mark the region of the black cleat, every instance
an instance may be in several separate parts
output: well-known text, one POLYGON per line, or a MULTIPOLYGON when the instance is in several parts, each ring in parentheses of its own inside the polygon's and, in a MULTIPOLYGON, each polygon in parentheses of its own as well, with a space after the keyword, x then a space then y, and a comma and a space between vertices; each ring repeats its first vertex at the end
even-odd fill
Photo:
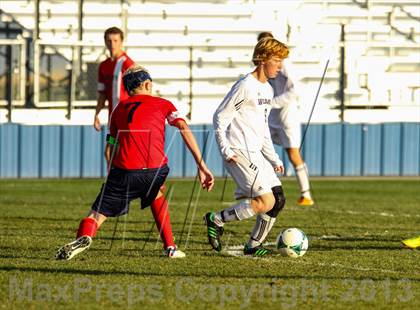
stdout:
POLYGON ((204 217, 205 224, 207 225, 207 232, 208 240, 213 249, 219 252, 222 250, 222 246, 220 238, 223 234, 223 227, 219 226, 214 222, 214 218, 215 214, 214 212, 208 212, 204 217))
POLYGON ((89 248, 92 242, 92 238, 88 236, 83 236, 81 237, 80 237, 74 241, 65 245, 58 250, 55 257, 58 260, 69 260, 78 254, 89 248))
POLYGON ((254 247, 252 248, 247 245, 245 245, 244 250, 244 254, 247 255, 251 255, 257 257, 261 257, 273 254, 271 250, 265 248, 260 245, 261 246, 254 247))

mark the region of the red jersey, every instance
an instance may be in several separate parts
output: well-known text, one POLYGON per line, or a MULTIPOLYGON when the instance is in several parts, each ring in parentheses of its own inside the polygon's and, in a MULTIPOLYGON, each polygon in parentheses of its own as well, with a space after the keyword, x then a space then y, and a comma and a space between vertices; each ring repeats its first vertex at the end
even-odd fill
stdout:
POLYGON ((165 133, 165 119, 170 125, 174 125, 178 119, 184 120, 172 103, 165 99, 148 95, 136 95, 125 101, 121 101, 117 106, 112 114, 110 122, 110 135, 118 140, 118 150, 112 162, 113 165, 123 169, 129 170, 160 167, 167 163, 168 159, 164 153, 165 133))
POLYGON ((97 88, 98 92, 104 92, 108 101, 108 105, 109 115, 110 116, 115 107, 120 101, 128 99, 129 96, 124 88, 122 81, 122 76, 123 72, 135 63, 124 53, 116 59, 108 58, 100 63, 98 71, 98 84, 97 88))

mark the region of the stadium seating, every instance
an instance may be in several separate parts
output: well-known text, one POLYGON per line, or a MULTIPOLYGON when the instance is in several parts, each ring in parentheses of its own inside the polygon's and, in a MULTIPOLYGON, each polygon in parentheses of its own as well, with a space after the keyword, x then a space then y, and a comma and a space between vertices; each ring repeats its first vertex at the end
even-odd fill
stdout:
MULTIPOLYGON (((420 55, 418 18, 419 4, 414 0, 399 1, 371 0, 366 7, 364 1, 342 0, 315 1, 309 0, 277 2, 269 6, 267 2, 251 1, 128 1, 124 4, 114 1, 84 1, 83 14, 83 45, 81 62, 76 70, 78 62, 72 62, 78 30, 78 2, 69 0, 53 1, 43 0, 40 6, 40 23, 41 55, 39 62, 39 81, 36 107, 66 107, 68 94, 58 89, 67 89, 69 84, 66 78, 70 66, 78 77, 73 106, 95 106, 96 65, 106 52, 103 46, 103 30, 111 26, 118 26, 125 30, 127 50, 131 57, 148 68, 154 77, 156 93, 169 98, 184 109, 192 111, 191 117, 193 122, 210 122, 212 113, 236 79, 252 68, 251 57, 257 34, 262 31, 268 30, 291 46, 290 69, 301 91, 300 102, 304 116, 309 111, 326 61, 330 57, 330 64, 319 99, 324 112, 336 109, 339 104, 337 93, 340 76, 340 46, 341 24, 345 24, 346 37, 346 69, 347 87, 345 91, 346 105, 355 107, 384 106, 420 106, 418 73, 420 69, 418 60, 420 55), (47 63, 51 60, 47 55, 48 50, 54 54, 52 68, 48 73, 47 63), (191 73, 193 78, 192 97, 189 92, 191 73), (193 106, 189 108, 191 97, 193 106)), ((0 10, 12 16, 23 27, 32 31, 35 27, 35 1, 19 0, 12 1, 1 0, 0 10)), ((390 112, 388 120, 402 121, 390 112)), ((5 85, 4 72, 0 72, 0 84, 5 85)), ((0 104, 5 105, 4 94, 0 93, 0 104)), ((337 121, 335 112, 331 114, 329 121, 337 121)), ((318 113, 315 117, 319 120, 326 119, 318 113)))

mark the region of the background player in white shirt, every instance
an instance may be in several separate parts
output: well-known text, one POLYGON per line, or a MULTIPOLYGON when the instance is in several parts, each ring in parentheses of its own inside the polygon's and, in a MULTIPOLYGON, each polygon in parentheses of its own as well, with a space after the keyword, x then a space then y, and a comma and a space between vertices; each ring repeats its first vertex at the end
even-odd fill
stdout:
POLYGON ((255 226, 247 243, 244 248, 244 254, 259 256, 264 256, 270 252, 261 246, 273 226, 278 214, 285 204, 285 199, 281 183, 276 174, 284 172, 283 164, 276 153, 271 139, 268 124, 268 116, 273 104, 273 89, 267 81, 277 75, 281 68, 283 59, 287 57, 289 52, 287 46, 271 37, 258 42, 254 50, 253 61, 256 66, 253 72, 237 81, 216 111, 213 120, 217 142, 227 170, 231 175, 237 185, 235 195, 237 199, 242 199, 236 204, 219 212, 209 212, 204 217, 207 225, 209 242, 215 251, 220 251, 222 247, 220 237, 223 233, 223 226, 226 222, 244 220, 258 214, 255 226))
MULTIPOLYGON (((310 189, 309 175, 307 167, 300 153, 301 135, 301 124, 299 119, 298 104, 298 98, 294 88, 294 85, 287 72, 284 65, 282 69, 275 78, 269 79, 269 82, 273 88, 275 100, 278 107, 272 109, 269 116, 269 125, 271 133, 271 137, 274 143, 285 148, 288 157, 294 168, 296 177, 301 191, 301 196, 297 202, 301 206, 310 206, 314 204, 311 194, 310 189)), ((265 38, 274 38, 270 32, 263 32, 258 35, 258 40, 265 38)))

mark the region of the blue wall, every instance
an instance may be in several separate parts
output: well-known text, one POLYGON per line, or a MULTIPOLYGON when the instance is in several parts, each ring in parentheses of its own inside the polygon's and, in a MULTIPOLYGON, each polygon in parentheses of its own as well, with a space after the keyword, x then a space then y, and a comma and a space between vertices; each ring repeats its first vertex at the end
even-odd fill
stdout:
MULTIPOLYGON (((340 124, 314 124, 309 127, 302 152, 312 176, 420 176, 420 123, 354 124, 340 124)), ((14 124, 1 124, 0 129, 0 178, 30 177, 35 178, 84 177, 104 177, 107 172, 103 155, 104 148, 105 132, 97 133, 92 126, 29 126, 14 124)), ((183 144, 181 137, 174 128, 167 126, 166 148, 172 177, 195 176, 196 170, 192 157, 183 144)), ((191 127, 203 152, 206 162, 216 176, 224 176, 223 164, 216 145, 214 134, 210 125, 195 125, 191 127)), ((285 163, 287 174, 293 174, 293 170, 282 148, 275 147, 285 163)))

